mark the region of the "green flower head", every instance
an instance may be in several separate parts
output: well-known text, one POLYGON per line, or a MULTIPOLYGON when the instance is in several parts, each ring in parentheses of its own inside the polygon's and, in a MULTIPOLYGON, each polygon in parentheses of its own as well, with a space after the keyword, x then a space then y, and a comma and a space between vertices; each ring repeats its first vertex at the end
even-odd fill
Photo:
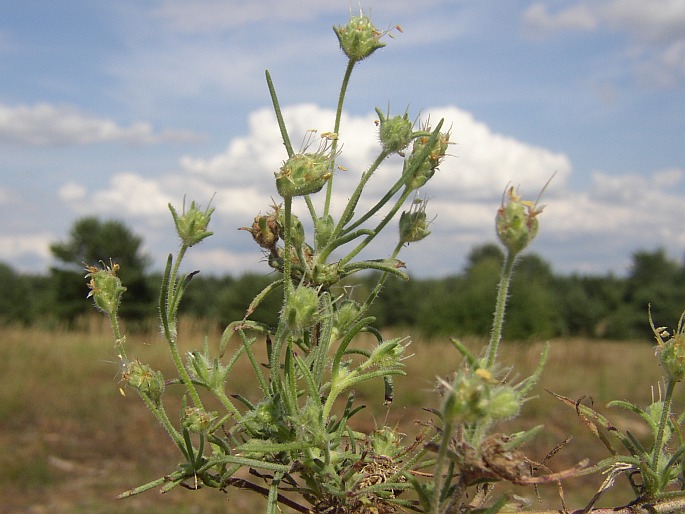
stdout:
POLYGON ((360 61, 368 57, 376 50, 385 46, 379 39, 385 34, 378 30, 367 16, 362 13, 358 16, 352 16, 347 24, 343 26, 334 26, 333 29, 339 41, 341 49, 350 60, 354 62, 360 61))
POLYGON ((510 252, 517 254, 527 247, 537 234, 538 230, 538 221, 537 217, 544 209, 531 201, 521 200, 513 186, 507 189, 501 205, 497 212, 496 219, 496 229, 499 239, 510 252))
POLYGON ((399 223, 400 243, 403 244, 419 241, 431 234, 428 228, 431 222, 427 218, 426 211, 427 201, 417 198, 413 201, 409 211, 403 211, 400 217, 399 223))
POLYGON ((88 286, 90 290, 87 297, 92 297, 97 308, 108 314, 116 314, 121 300, 122 295, 126 290, 117 276, 119 265, 110 261, 109 267, 102 262, 102 269, 95 266, 86 265, 85 269, 88 272, 84 277, 89 279, 88 286))
POLYGON ((675 334, 671 335, 665 327, 655 327, 652 320, 650 307, 649 314, 649 321, 657 342, 656 354, 662 367, 670 379, 677 382, 682 380, 685 376, 685 311, 681 316, 675 334))
POLYGON ((184 245, 190 247, 198 243, 214 233, 207 231, 211 216, 215 209, 208 206, 204 211, 200 210, 200 205, 193 201, 188 211, 185 210, 185 202, 184 200, 183 211, 180 217, 174 207, 170 204, 168 205, 173 217, 177 232, 181 240, 184 245))

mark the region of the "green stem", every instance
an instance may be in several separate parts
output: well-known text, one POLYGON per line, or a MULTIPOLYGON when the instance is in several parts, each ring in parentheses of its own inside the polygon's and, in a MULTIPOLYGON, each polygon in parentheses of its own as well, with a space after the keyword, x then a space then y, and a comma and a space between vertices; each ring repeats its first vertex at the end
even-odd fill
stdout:
MULTIPOLYGON (((347 204, 343 213, 330 238, 332 244, 327 245, 321 253, 321 262, 324 262, 333 250, 345 242, 347 242, 347 239, 340 239, 339 234, 348 234, 351 229, 344 229, 345 225, 349 222, 353 215, 364 188, 371 176, 380 165, 388 156, 390 152, 382 151, 374 162, 362 176, 360 181, 347 204)), ((384 198, 370 211, 365 214, 361 219, 354 223, 354 227, 358 226, 380 209, 401 186, 401 181, 397 181, 396 188, 392 193, 386 194, 384 198)))
POLYGON ((120 361, 124 364, 128 363, 125 348, 123 343, 125 339, 121 337, 118 319, 115 311, 109 313, 110 322, 115 340, 115 348, 118 354, 120 361))
POLYGON ((267 84, 274 109, 283 142, 287 152, 288 158, 292 157, 294 153, 292 147, 286 128, 274 86, 270 74, 268 70, 265 72, 267 84))
POLYGON ((169 282, 169 286, 167 294, 167 308, 174 304, 174 297, 176 293, 177 289, 177 281, 178 271, 180 267, 180 264, 189 246, 182 244, 180 248, 173 267, 172 272, 170 276, 169 282))
POLYGON ((283 261, 284 285, 284 295, 285 305, 287 303, 292 285, 291 273, 292 265, 292 212, 292 197, 284 197, 285 203, 285 216, 284 252, 283 261))
MULTIPOLYGON (((285 204, 284 209, 285 228, 284 241, 283 272, 284 277, 283 282, 284 289, 283 306, 288 304, 292 286, 292 253, 291 249, 292 245, 292 197, 284 197, 285 204)), ((275 373, 279 365, 282 346, 288 336, 288 332, 287 325, 284 319, 280 319, 274 339, 269 361, 271 366, 271 374, 275 373)))
MULTIPOLYGON (((357 61, 349 60, 342 82, 339 95, 333 132, 338 135, 340 127, 345 96, 353 69, 356 62, 357 61)), ((332 189, 333 176, 328 181, 323 216, 327 216, 329 214, 332 189)), ((333 172, 335 168, 335 158, 336 158, 338 138, 337 138, 332 141, 331 156, 331 167, 330 171, 333 172)))
MULTIPOLYGON (((176 328, 167 335, 167 340, 174 363, 181 378, 192 399, 195 406, 202 409, 203 407, 200 397, 182 361, 177 345, 176 328)), ((176 304, 175 296, 178 292, 177 285, 177 277, 180 264, 188 248, 184 243, 180 248, 169 279, 166 309, 167 307, 167 317, 174 316, 174 319, 169 319, 169 324, 176 326, 177 322, 175 318, 176 312, 170 312, 170 307, 176 304)))
POLYGON ((203 409, 203 405, 198 393, 182 361, 175 339, 172 339, 168 341, 171 354, 175 365, 184 384, 190 395, 194 405, 198 408, 203 409))
MULTIPOLYGON (((366 312, 370 307, 373 302, 376 299, 389 275, 389 274, 386 270, 381 276, 374 288, 369 294, 364 303, 361 307, 361 312, 366 312)), ((402 247, 402 243, 400 241, 396 246, 393 252, 390 257, 390 259, 395 259, 399 253, 402 247)))
POLYGON ((448 419, 442 429, 443 430, 438 452, 434 474, 433 495, 432 499, 431 514, 440 514, 440 509, 443 484, 443 478, 442 476, 445 465, 446 458, 453 427, 452 421, 448 419))
POLYGON ((517 254, 507 251, 499 284, 496 305, 493 320, 493 324, 490 342, 488 346, 488 354, 486 364, 487 369, 492 367, 495 361, 499 344, 501 340, 509 286, 511 280, 513 268, 517 254))
POLYGON ((339 262, 339 266, 342 267, 364 249, 387 224, 395 215, 412 191, 410 188, 405 188, 405 190, 392 208, 373 231, 373 234, 368 235, 362 242, 339 262))
POLYGON ((182 450, 185 446, 180 433, 175 428, 169 419, 163 406, 164 405, 156 405, 152 400, 140 392, 139 395, 149 409, 154 415, 165 429, 177 446, 182 450))
POLYGON ((658 467, 660 456, 662 452, 664 442, 663 440, 666 426, 670 414, 673 395, 676 382, 670 379, 667 384, 666 396, 664 400, 659 427, 653 450, 652 461, 652 469, 656 472, 658 471, 658 467))

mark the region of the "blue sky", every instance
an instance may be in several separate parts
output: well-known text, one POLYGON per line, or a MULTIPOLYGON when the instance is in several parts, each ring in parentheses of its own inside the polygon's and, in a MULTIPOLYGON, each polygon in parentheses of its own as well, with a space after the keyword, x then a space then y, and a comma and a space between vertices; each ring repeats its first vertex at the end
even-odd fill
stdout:
MULTIPOLYGON (((205 205, 214 194, 213 237, 192 250, 187 265, 218 274, 267 269, 248 234, 236 230, 267 210, 276 193, 272 176, 285 158, 270 108, 263 70, 271 70, 294 142, 301 141, 308 129, 329 130, 345 63, 331 28, 348 20, 350 1, 278 0, 239 2, 231 0, 69 1, 0 1, 0 233, 0 260, 23 272, 45 272, 53 263, 48 244, 65 239, 75 219, 88 215, 120 219, 141 236, 157 270, 177 244, 166 204, 181 206, 184 195, 205 205)), ((524 195, 534 198, 550 176, 557 173, 545 194, 540 233, 532 248, 561 273, 627 273, 633 251, 664 247, 672 258, 682 259, 685 246, 685 0, 479 0, 375 0, 361 4, 379 28, 402 27, 382 50, 357 66, 350 87, 341 136, 346 173, 338 182, 340 203, 377 150, 374 107, 434 120, 444 117, 452 128, 451 154, 423 194, 428 196, 433 235, 402 254, 410 272, 422 277, 459 273, 472 246, 494 241, 493 219, 507 183, 517 184, 524 195)), ((390 159, 371 187, 378 192, 398 173, 402 162, 390 159)), ((395 234, 390 234, 374 256, 381 257, 395 234)))

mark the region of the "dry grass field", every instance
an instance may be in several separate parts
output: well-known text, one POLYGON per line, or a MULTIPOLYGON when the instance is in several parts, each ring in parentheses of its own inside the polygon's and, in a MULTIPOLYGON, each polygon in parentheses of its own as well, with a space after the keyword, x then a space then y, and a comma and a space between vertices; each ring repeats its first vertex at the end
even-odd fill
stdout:
MULTIPOLYGON (((135 394, 120 395, 116 361, 108 327, 98 319, 90 321, 77 331, 0 327, 0 513, 179 513, 260 512, 263 499, 242 493, 223 494, 215 490, 189 491, 181 488, 164 495, 152 491, 126 500, 113 500, 118 493, 172 471, 178 462, 175 448, 135 394)), ((528 402, 522 416, 508 430, 522 430, 544 422, 547 431, 527 448, 531 458, 538 460, 570 434, 575 439, 550 461, 549 466, 557 471, 573 465, 586 456, 596 460, 607 455, 572 411, 546 393, 543 387, 574 399, 587 395, 618 426, 642 436, 642 428, 629 413, 604 409, 604 404, 613 398, 647 403, 661 375, 650 342, 612 342, 577 340, 551 340, 551 356, 535 399, 528 402)), ((432 390, 437 375, 446 375, 460 360, 448 342, 416 340, 410 348, 415 355, 407 361, 408 377, 396 379, 396 401, 389 408, 382 405, 383 389, 381 381, 358 392, 358 400, 370 406, 357 416, 360 424, 398 424, 410 439, 416 430, 415 420, 428 418, 421 408, 437 405, 432 390)), ((128 335, 129 355, 161 369, 168 378, 173 376, 171 360, 161 339, 156 333, 128 335)), ((534 368, 543 344, 537 343, 505 344, 501 354, 514 367, 513 376, 527 376, 534 368)), ((569 507, 582 507, 602 481, 602 476, 567 481, 564 490, 569 507)), ((183 350, 199 347, 206 333, 213 342, 218 341, 219 333, 187 321, 179 333, 193 335, 182 342, 183 350)), ((530 509, 559 508, 557 486, 546 486, 539 491, 543 503, 538 503, 533 489, 516 492, 534 499, 530 509)), ((235 375, 230 388, 249 397, 252 386, 248 373, 235 375)), ((602 504, 630 499, 624 483, 619 482, 613 495, 607 495, 602 504)), ((676 406, 683 406, 682 394, 676 406)))

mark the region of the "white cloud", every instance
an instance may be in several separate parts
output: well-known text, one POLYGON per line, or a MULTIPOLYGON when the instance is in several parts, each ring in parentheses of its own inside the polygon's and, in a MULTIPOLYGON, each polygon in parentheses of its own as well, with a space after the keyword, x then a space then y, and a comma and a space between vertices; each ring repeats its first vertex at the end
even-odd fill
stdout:
MULTIPOLYGON (((592 174, 592 184, 583 192, 568 191, 562 196, 557 196, 549 202, 541 217, 541 232, 551 245, 565 248, 569 256, 586 254, 582 258, 601 255, 604 248, 613 248, 619 255, 626 257, 639 248, 665 247, 676 258, 680 258, 685 250, 685 235, 681 228, 681 221, 685 216, 685 202, 674 186, 681 185, 685 176, 685 169, 665 169, 639 175, 632 173, 618 175, 596 172, 592 174)), ((575 263, 575 259, 568 260, 575 263)))
MULTIPOLYGON (((424 193, 431 198, 428 209, 430 215, 439 214, 433 227, 435 243, 426 243, 434 249, 415 250, 425 259, 434 260, 423 272, 447 273, 454 263, 443 262, 445 254, 437 254, 447 237, 462 248, 491 236, 494 216, 507 183, 521 184, 526 197, 534 199, 540 189, 555 171, 554 188, 564 188, 571 171, 571 164, 567 156, 496 133, 469 113, 451 105, 428 109, 420 115, 435 125, 441 117, 445 117, 444 130, 450 129, 455 145, 451 146, 447 157, 424 193)), ((183 171, 198 181, 216 186, 217 215, 223 214, 246 225, 257 213, 266 211, 275 192, 274 174, 287 156, 270 109, 261 109, 250 114, 247 134, 231 140, 223 153, 209 158, 182 157, 181 162, 183 171)), ((374 113, 358 116, 344 114, 340 135, 342 151, 339 161, 347 170, 336 172, 333 211, 340 211, 347 201, 360 176, 380 152, 374 113)), ((283 107, 284 118, 295 150, 299 150, 308 130, 316 129, 320 132, 331 130, 335 112, 310 104, 283 107)), ((357 210, 358 215, 365 212, 401 174, 402 160, 396 156, 385 161, 373 176, 357 210)), ((223 262, 227 265, 240 255, 224 256, 218 251, 212 254, 212 270, 223 262)), ((390 228, 386 247, 392 247, 394 232, 390 228)), ((323 199, 319 196, 313 196, 315 206, 323 199)))
POLYGON ((193 140, 199 137, 189 132, 172 130, 156 133, 150 124, 145 122, 137 122, 127 126, 122 126, 111 120, 90 116, 71 106, 57 106, 46 103, 39 103, 32 106, 9 106, 0 104, 0 141, 33 146, 66 145, 81 145, 94 143, 119 141, 136 144, 148 144, 166 141, 193 140))
MULTIPOLYGON (((275 172, 279 170, 287 156, 273 112, 270 108, 264 108, 249 114, 247 135, 232 139, 223 153, 206 159, 184 156, 181 160, 181 167, 187 172, 215 181, 227 181, 234 185, 253 185, 273 181, 275 172)), ((377 117, 375 113, 364 116, 344 115, 340 135, 343 151, 340 162, 348 170, 339 173, 340 180, 349 182, 364 171, 363 167, 368 166, 379 150, 374 121, 377 117)), ((282 108, 283 115, 293 150, 299 153, 307 148, 312 151, 317 150, 321 133, 332 131, 334 123, 335 111, 312 104, 303 104, 282 108)))
POLYGON ((556 13, 550 13, 549 7, 545 3, 539 2, 530 6, 523 15, 523 20, 528 27, 533 28, 544 33, 550 33, 554 31, 566 29, 579 30, 592 30, 596 28, 598 24, 598 20, 596 14, 584 4, 578 4, 556 13))
POLYGON ((21 234, 0 234, 0 261, 13 261, 21 262, 24 258, 38 256, 43 260, 48 261, 51 257, 49 246, 55 239, 53 234, 44 232, 39 233, 21 234))
POLYGON ((452 106, 433 108, 428 111, 432 120, 445 117, 445 127, 451 127, 453 145, 448 151, 457 158, 447 158, 441 168, 441 189, 446 187, 461 198, 499 198, 509 182, 535 188, 541 188, 556 171, 554 183, 557 188, 564 185, 571 172, 571 163, 566 155, 520 141, 508 136, 494 132, 485 124, 477 120, 469 113, 452 106))
POLYGON ((82 201, 86 198, 87 194, 87 189, 81 184, 74 182, 68 182, 58 189, 58 196, 63 202, 67 203, 78 202, 82 201))
MULTIPOLYGON (((441 166, 440 177, 441 187, 454 187, 459 196, 498 198, 508 182, 523 180, 541 185, 556 171, 558 183, 564 183, 571 169, 569 160, 565 155, 534 146, 494 132, 467 112, 452 106, 429 108, 420 116, 425 120, 430 119, 433 125, 444 116, 443 131, 450 130, 455 144, 449 147, 450 155, 441 166)), ((207 159, 184 156, 180 162, 185 171, 216 181, 227 181, 235 185, 253 184, 271 180, 287 156, 274 121, 275 117, 269 109, 262 109, 250 114, 247 135, 233 139, 223 153, 207 159)), ((380 152, 374 113, 361 116, 344 115, 340 135, 342 153, 339 161, 347 170, 337 172, 336 179, 345 186, 354 187, 359 177, 380 152)), ((311 104, 284 107, 283 113, 294 150, 299 151, 308 131, 314 129, 321 133, 333 129, 334 111, 311 104)), ((372 190, 386 188, 398 177, 401 170, 401 160, 392 157, 382 165, 371 185, 372 190)), ((312 146, 316 148, 316 134, 312 146)))
POLYGON ((168 213, 168 202, 176 202, 176 198, 164 190, 164 179, 157 180, 147 179, 137 174, 128 172, 114 175, 110 178, 109 183, 106 188, 90 192, 80 185, 75 183, 67 183, 57 192, 60 199, 71 206, 76 212, 85 213, 96 212, 114 217, 133 216, 133 217, 158 216, 162 213, 168 213))
MULTIPOLYGON (((499 134, 467 112, 453 106, 433 107, 421 115, 435 123, 442 115, 455 143, 440 169, 422 193, 429 197, 428 216, 438 215, 431 226, 432 236, 399 255, 415 275, 437 275, 458 272, 471 246, 495 240, 494 217, 507 183, 518 186, 522 197, 533 200, 554 171, 558 172, 541 202, 547 206, 540 218, 541 231, 531 250, 562 265, 568 263, 585 272, 604 272, 601 259, 607 259, 605 266, 614 266, 618 255, 627 258, 638 244, 648 248, 664 245, 677 254, 685 250, 685 236, 679 223, 685 216, 685 203, 678 191, 685 181, 684 168, 670 168, 644 173, 609 174, 597 170, 592 176, 592 183, 582 192, 570 188, 571 162, 566 155, 499 134), (554 258, 563 248, 564 256, 554 258)), ((167 205, 170 201, 180 212, 184 195, 206 206, 211 197, 215 211, 210 229, 217 233, 189 255, 189 265, 218 274, 268 269, 258 247, 237 227, 248 225, 256 214, 266 211, 276 195, 273 174, 286 156, 270 111, 260 110, 251 114, 247 133, 230 141, 223 153, 206 158, 182 157, 177 172, 153 179, 134 172, 118 173, 94 190, 78 182, 67 182, 57 192, 58 197, 78 214, 96 214, 132 222, 136 233, 142 234, 148 251, 157 256, 157 261, 177 244, 167 205)), ((340 212, 359 177, 379 151, 373 112, 362 116, 346 116, 340 133, 346 171, 338 171, 335 181, 334 212, 340 212)), ((309 129, 329 130, 333 119, 332 111, 310 104, 285 107, 284 114, 296 149, 309 129)), ((358 216, 400 175, 402 159, 395 157, 384 161, 357 210, 358 216)), ((43 234, 31 240, 9 235, 0 240, 3 248, 15 248, 11 258, 17 251, 49 257, 47 245, 54 237, 43 234)), ((380 257, 395 244, 393 227, 368 256, 380 257)), ((306 222, 307 212, 298 200, 298 211, 306 222)), ((322 192, 312 198, 318 209, 323 198, 322 192)))
POLYGON ((626 52, 635 62, 636 69, 641 76, 653 83, 663 86, 671 86, 685 79, 685 2, 678 0, 645 1, 641 0, 579 0, 566 7, 552 12, 549 6, 551 2, 538 2, 532 5, 524 12, 522 19, 528 35, 547 36, 557 33, 561 30, 573 30, 592 31, 604 27, 626 33, 631 37, 633 47, 626 52))

